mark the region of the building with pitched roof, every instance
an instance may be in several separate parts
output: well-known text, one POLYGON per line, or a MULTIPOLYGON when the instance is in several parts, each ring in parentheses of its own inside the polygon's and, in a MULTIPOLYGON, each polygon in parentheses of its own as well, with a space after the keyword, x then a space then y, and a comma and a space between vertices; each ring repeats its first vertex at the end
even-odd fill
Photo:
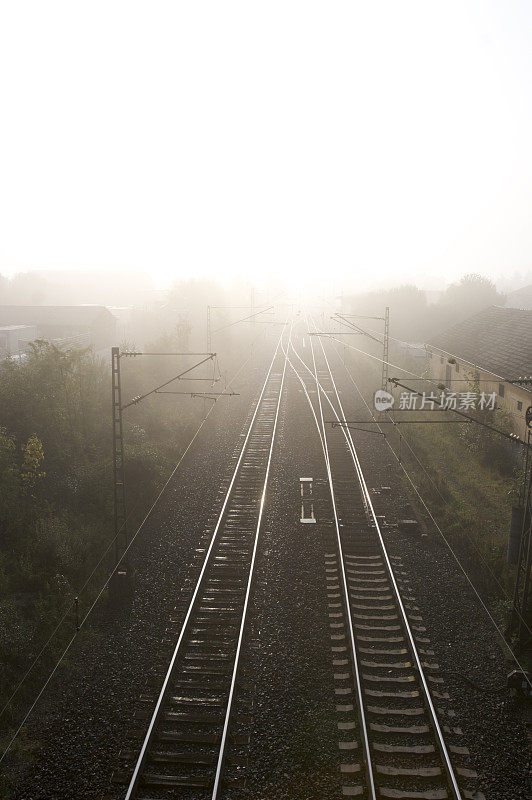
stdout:
POLYGON ((527 431, 525 420, 526 409, 532 405, 532 393, 529 388, 515 385, 512 381, 518 378, 532 375, 532 310, 495 306, 491 306, 453 326, 432 339, 426 346, 428 371, 431 377, 453 391, 467 391, 469 382, 477 376, 480 383, 480 390, 487 394, 496 393, 497 406, 509 412, 515 424, 515 433, 526 439, 527 431))
POLYGON ((512 291, 507 294, 506 301, 506 306, 523 309, 532 309, 532 285, 528 285, 517 290, 512 291))
POLYGON ((97 350, 114 344, 116 335, 116 318, 103 306, 82 305, 76 306, 34 306, 0 305, 0 326, 19 325, 32 326, 36 331, 36 338, 42 338, 50 341, 65 340, 71 340, 73 344, 77 339, 81 346, 93 346, 97 350))

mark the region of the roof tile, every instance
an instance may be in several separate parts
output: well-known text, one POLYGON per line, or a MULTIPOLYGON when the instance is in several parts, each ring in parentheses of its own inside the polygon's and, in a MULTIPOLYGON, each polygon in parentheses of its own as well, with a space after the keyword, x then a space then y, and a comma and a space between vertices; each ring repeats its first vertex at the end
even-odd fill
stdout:
POLYGON ((510 379, 525 375, 532 375, 532 310, 527 310, 492 306, 483 310, 450 328, 427 343, 505 378, 510 379))

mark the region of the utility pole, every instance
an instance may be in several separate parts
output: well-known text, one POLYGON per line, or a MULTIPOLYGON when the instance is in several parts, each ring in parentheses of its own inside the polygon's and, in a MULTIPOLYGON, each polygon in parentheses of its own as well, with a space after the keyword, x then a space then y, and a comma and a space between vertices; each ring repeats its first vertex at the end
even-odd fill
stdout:
MULTIPOLYGON (((129 543, 127 529, 124 446, 123 429, 123 411, 131 406, 136 405, 149 396, 162 393, 165 387, 182 378, 203 364, 216 358, 216 354, 211 352, 205 353, 180 352, 164 353, 120 352, 120 347, 111 347, 112 387, 112 426, 113 450, 114 520, 115 565, 110 585, 112 599, 119 602, 132 592, 134 571, 126 554, 129 543), (205 356, 202 360, 142 395, 138 395, 125 405, 122 401, 121 372, 121 358, 129 356, 205 356)), ((201 397, 204 393, 183 392, 194 397, 201 397)), ((207 379, 190 377, 186 380, 205 380, 207 379)))
MULTIPOLYGON (((337 313, 331 318, 344 326, 351 328, 355 334, 362 335, 382 345, 383 349, 382 362, 381 389, 386 392, 388 388, 389 346, 389 331, 390 309, 386 306, 384 317, 379 317, 350 314, 337 313), (361 328, 359 324, 352 322, 347 318, 356 319, 364 319, 382 321, 384 325, 382 341, 370 332, 361 328)), ((345 334, 345 331, 340 333, 345 334)))
POLYGON ((381 389, 387 392, 388 378, 389 346, 389 307, 386 307, 385 311, 384 322, 383 350, 382 376, 381 381, 381 389))
POLYGON ((212 342, 211 321, 211 309, 210 305, 207 305, 207 352, 211 352, 212 348, 212 342))
MULTIPOLYGON (((529 488, 525 510, 521 551, 522 555, 521 561, 524 565, 524 583, 520 609, 517 649, 520 654, 530 641, 530 635, 525 628, 525 623, 530 619, 528 617, 532 562, 532 521, 530 513, 530 481, 529 488)), ((521 562, 518 568, 521 569, 521 562)))
POLYGON ((118 584, 126 581, 130 578, 127 559, 124 559, 125 563, 121 564, 120 560, 128 544, 126 511, 125 478, 121 386, 120 359, 119 347, 112 347, 112 409, 113 431, 113 469, 114 505, 115 562, 116 568, 113 578, 112 589, 118 590, 118 584))
MULTIPOLYGON (((524 471, 524 486, 522 512, 522 520, 514 589, 513 605, 508 628, 509 633, 517 627, 517 640, 516 647, 517 653, 520 655, 530 641, 530 633, 527 637, 528 612, 531 580, 532 559, 532 466, 529 456, 529 447, 527 450, 524 471)), ((529 429, 527 439, 530 448, 531 433, 529 429)))
POLYGON ((250 293, 250 302, 251 318, 251 322, 252 340, 250 348, 250 363, 251 367, 254 367, 254 346, 253 346, 255 327, 254 304, 254 288, 255 287, 251 286, 250 293))

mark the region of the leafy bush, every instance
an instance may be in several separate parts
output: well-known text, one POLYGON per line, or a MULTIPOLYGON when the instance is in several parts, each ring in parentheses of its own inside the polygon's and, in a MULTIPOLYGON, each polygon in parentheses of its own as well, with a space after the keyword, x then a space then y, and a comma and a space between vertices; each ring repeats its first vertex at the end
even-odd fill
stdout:
MULTIPOLYGON (((94 358, 89 351, 61 350, 43 341, 34 343, 26 361, 19 363, 9 360, 0 363, 0 676, 0 708, 16 683, 81 588, 113 538, 113 514, 110 373, 108 365, 94 358)), ((197 404, 184 410, 156 395, 124 415, 128 501, 132 513, 131 528, 142 518, 167 476, 187 430, 199 420, 197 404)), ((156 364, 127 363, 125 384, 131 391, 153 386, 165 379, 173 366, 163 361, 156 364)), ((94 582, 87 588, 88 602, 111 568, 111 554, 96 573, 94 582)), ((63 635, 62 630, 46 659, 52 659, 72 630, 71 624, 63 635)), ((39 680, 39 668, 31 678, 39 680)))

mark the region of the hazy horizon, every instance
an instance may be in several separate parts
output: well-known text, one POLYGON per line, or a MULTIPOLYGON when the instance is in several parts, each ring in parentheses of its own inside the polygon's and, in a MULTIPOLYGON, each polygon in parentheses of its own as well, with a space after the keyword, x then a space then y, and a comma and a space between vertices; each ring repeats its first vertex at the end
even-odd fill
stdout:
POLYGON ((270 3, 267 7, 241 2, 136 6, 117 1, 84 6, 64 2, 3 4, 0 31, 0 96, 2 104, 0 210, 3 226, 0 242, 0 274, 11 275, 33 269, 136 269, 150 273, 157 289, 191 276, 215 278, 227 283, 240 276, 257 284, 282 279, 286 284, 367 289, 410 282, 428 289, 443 288, 467 272, 478 272, 501 283, 507 274, 532 271, 532 104, 530 100, 532 5, 522 2, 404 2, 398 3, 270 3))
MULTIPOLYGON (((243 274, 219 276, 209 274, 173 273, 169 270, 164 279, 159 280, 147 270, 139 268, 117 267, 110 267, 58 269, 44 267, 13 271, 0 271, 0 276, 12 281, 19 276, 34 276, 50 282, 63 278, 65 274, 71 275, 73 285, 83 286, 91 275, 95 286, 101 286, 101 280, 107 276, 117 279, 122 275, 128 278, 126 289, 136 288, 139 292, 163 292, 168 291, 180 283, 193 279, 214 281, 229 290, 233 285, 249 284, 259 289, 272 285, 292 293, 298 289, 290 282, 278 277, 273 281, 269 281, 267 277, 263 280, 254 280, 243 274), (132 287, 131 282, 133 276, 138 285, 132 287)), ((326 289, 332 292, 338 291, 348 294, 354 294, 385 290, 408 285, 415 286, 427 292, 442 292, 451 285, 460 281, 468 271, 460 271, 454 276, 428 276, 421 274, 390 276, 381 279, 374 277, 362 282, 353 277, 347 276, 333 287, 330 282, 313 282, 311 288, 313 293, 326 289)), ((490 275, 481 271, 477 273, 491 280, 499 290, 506 293, 532 284, 532 269, 523 272, 515 271, 506 275, 490 275)))

